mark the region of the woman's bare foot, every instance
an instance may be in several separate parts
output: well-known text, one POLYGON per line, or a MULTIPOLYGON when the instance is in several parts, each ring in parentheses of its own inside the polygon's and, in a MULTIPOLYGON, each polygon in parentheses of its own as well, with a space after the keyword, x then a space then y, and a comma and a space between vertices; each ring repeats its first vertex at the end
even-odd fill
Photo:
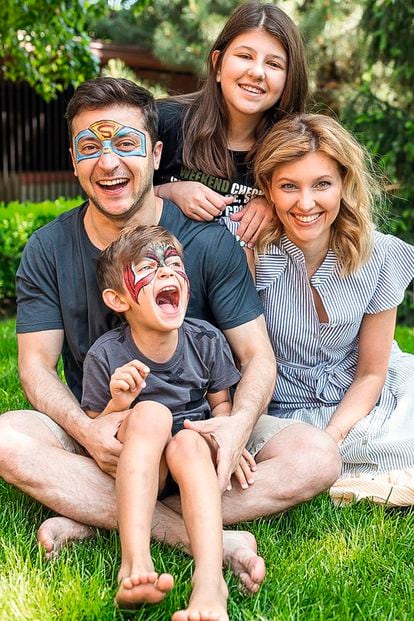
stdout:
POLYGON ((172 621, 192 621, 196 619, 199 621, 229 621, 227 610, 228 589, 224 580, 221 576, 217 584, 210 580, 202 579, 197 579, 197 572, 195 572, 193 578, 193 588, 188 608, 185 610, 181 610, 174 613, 172 617, 172 621))
POLYGON ((47 519, 38 529, 37 538, 39 543, 45 550, 46 559, 50 560, 56 558, 59 554, 61 549, 70 542, 77 541, 93 537, 96 532, 96 529, 62 516, 47 519))
POLYGON ((225 564, 229 565, 236 576, 238 576, 243 586, 251 593, 256 593, 265 577, 266 571, 265 564, 263 558, 257 555, 257 544, 254 536, 247 531, 235 531, 225 530, 223 533, 223 551, 225 564))
POLYGON ((143 571, 133 573, 127 576, 119 578, 119 587, 116 595, 115 600, 119 607, 124 608, 135 608, 144 603, 159 603, 173 587, 174 582, 173 577, 169 574, 161 574, 160 576, 154 571, 143 571))

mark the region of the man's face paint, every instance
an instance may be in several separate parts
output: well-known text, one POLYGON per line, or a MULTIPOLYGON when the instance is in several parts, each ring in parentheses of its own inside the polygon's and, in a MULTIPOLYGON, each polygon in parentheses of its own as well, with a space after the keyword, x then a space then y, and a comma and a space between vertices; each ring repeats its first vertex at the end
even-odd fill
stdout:
POLYGON ((124 281, 127 288, 133 299, 139 304, 138 299, 140 291, 154 279, 159 268, 164 267, 169 267, 187 282, 188 299, 190 295, 190 284, 184 269, 182 261, 176 249, 172 246, 164 244, 152 244, 145 252, 143 259, 139 260, 137 264, 129 264, 124 270, 124 281))
POLYGON ((85 159, 99 158, 102 154, 113 153, 122 157, 128 157, 133 156, 144 157, 147 155, 146 146, 146 138, 145 134, 137 129, 123 125, 113 120, 99 120, 77 134, 74 139, 75 160, 79 162, 85 159))

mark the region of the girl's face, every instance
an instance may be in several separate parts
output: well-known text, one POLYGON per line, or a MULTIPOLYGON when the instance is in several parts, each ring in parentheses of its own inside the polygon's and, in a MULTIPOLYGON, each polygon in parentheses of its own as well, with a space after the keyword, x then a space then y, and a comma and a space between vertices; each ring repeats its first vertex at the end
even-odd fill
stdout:
MULTIPOLYGON (((219 83, 230 114, 230 120, 234 120, 241 116, 256 116, 258 122, 266 110, 270 109, 280 98, 285 87, 287 72, 287 54, 279 40, 265 31, 258 29, 254 29, 242 33, 233 40, 223 54, 220 67, 215 78, 219 83)), ((215 67, 219 59, 220 52, 215 49, 212 58, 215 67)))
POLYGON ((279 166, 273 173, 269 190, 272 201, 275 207, 276 214, 282 225, 285 233, 290 240, 303 250, 312 247, 319 249, 324 248, 328 249, 331 227, 339 212, 342 193, 342 178, 336 161, 320 152, 312 152, 298 159, 279 166))

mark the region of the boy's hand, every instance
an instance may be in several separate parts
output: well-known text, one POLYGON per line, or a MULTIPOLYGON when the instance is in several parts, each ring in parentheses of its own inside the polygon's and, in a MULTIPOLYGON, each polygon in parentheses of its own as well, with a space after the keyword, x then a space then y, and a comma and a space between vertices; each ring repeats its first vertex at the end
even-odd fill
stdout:
POLYGON ((146 384, 145 380, 151 370, 144 364, 138 360, 133 360, 122 367, 116 369, 111 378, 110 383, 110 391, 112 399, 112 409, 116 409, 120 411, 128 409, 133 401, 140 393, 146 384))
MULTIPOLYGON (((249 485, 253 484, 255 480, 252 474, 257 468, 256 463, 254 458, 247 449, 244 449, 238 466, 234 472, 233 477, 237 480, 240 485, 241 489, 248 489, 249 485)), ((231 489, 231 485, 229 485, 227 489, 231 489)))

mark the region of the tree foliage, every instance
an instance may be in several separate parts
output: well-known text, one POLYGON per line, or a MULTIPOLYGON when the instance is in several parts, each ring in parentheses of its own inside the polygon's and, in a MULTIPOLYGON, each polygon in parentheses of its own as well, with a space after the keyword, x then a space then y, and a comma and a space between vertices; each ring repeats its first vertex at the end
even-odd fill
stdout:
POLYGON ((157 57, 169 67, 184 67, 198 74, 202 73, 207 52, 221 29, 227 17, 241 1, 233 0, 147 0, 145 8, 140 0, 119 11, 112 11, 110 15, 95 22, 92 26, 96 38, 110 39, 120 43, 133 43, 150 48, 157 57))
POLYGON ((61 0, 1 0, 0 5, 0 66, 4 77, 13 81, 25 80, 46 100, 50 100, 57 92, 61 91, 70 84, 76 85, 89 78, 97 75, 99 68, 98 60, 92 55, 89 49, 90 38, 86 29, 87 18, 96 17, 107 11, 107 3, 103 0, 71 0, 66 2, 61 0))

